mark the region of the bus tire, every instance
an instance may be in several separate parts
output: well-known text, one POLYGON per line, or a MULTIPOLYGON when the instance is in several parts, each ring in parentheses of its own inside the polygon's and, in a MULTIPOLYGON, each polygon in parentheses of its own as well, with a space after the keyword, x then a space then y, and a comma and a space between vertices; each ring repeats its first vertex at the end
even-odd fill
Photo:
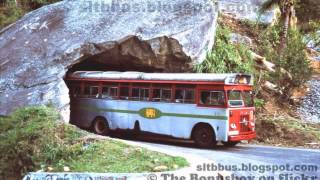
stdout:
POLYGON ((229 141, 227 142, 222 142, 223 145, 227 147, 233 147, 237 145, 237 144, 241 142, 237 141, 229 141))
POLYGON ((216 144, 216 139, 214 131, 210 125, 206 124, 200 124, 196 126, 195 127, 193 131, 193 139, 198 147, 203 148, 207 148, 214 147, 216 144))
POLYGON ((108 123, 106 119, 102 117, 96 117, 94 121, 93 120, 93 125, 92 125, 94 133, 98 134, 99 135, 107 135, 109 132, 109 127, 108 123))

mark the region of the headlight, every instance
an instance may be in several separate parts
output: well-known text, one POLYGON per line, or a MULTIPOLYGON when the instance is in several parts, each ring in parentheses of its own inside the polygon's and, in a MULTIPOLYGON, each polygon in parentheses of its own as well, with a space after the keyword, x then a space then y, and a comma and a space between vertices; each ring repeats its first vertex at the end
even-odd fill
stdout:
POLYGON ((254 122, 250 122, 250 126, 253 127, 255 126, 255 123, 254 122))
POLYGON ((250 111, 249 118, 250 121, 253 121, 254 119, 254 112, 252 111, 250 111))

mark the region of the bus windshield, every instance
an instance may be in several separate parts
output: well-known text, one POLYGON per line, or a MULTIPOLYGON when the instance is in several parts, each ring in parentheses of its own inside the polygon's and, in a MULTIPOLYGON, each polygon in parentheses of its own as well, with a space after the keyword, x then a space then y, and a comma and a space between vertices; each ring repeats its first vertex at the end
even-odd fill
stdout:
POLYGON ((242 94, 243 99, 244 97, 244 102, 246 107, 253 107, 254 105, 253 96, 253 92, 251 91, 243 91, 242 94))
POLYGON ((228 91, 228 102, 229 106, 234 107, 244 106, 249 107, 253 107, 254 104, 253 101, 252 91, 246 91, 234 90, 230 90, 232 91, 228 91))
POLYGON ((241 94, 241 91, 235 90, 230 90, 232 91, 228 91, 228 102, 229 106, 234 107, 243 106, 244 104, 241 94))

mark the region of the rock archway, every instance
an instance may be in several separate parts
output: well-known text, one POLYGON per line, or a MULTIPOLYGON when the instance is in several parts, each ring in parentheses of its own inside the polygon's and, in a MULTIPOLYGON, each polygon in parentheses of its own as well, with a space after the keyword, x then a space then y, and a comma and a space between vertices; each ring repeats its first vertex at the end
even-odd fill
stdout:
MULTIPOLYGON (((64 78, 67 72, 77 70, 107 70, 130 71, 159 72, 183 72, 190 71, 192 64, 200 62, 206 55, 207 50, 213 46, 218 10, 211 0, 200 0, 196 2, 189 0, 181 0, 175 1, 167 0, 161 1, 162 6, 151 11, 143 11, 143 9, 128 9, 124 11, 120 9, 113 11, 104 11, 93 9, 90 3, 98 3, 102 6, 102 0, 91 0, 89 4, 87 0, 63 1, 43 7, 26 15, 17 22, 0 31, 0 115, 7 115, 15 109, 19 107, 30 105, 52 104, 60 111, 64 120, 69 121, 69 93, 64 78), (177 7, 175 8, 164 9, 164 7, 177 7)), ((134 0, 125 3, 126 7, 132 7, 138 5, 143 6, 153 1, 143 0, 134 0)), ((113 1, 103 1, 107 5, 112 5, 113 1)))

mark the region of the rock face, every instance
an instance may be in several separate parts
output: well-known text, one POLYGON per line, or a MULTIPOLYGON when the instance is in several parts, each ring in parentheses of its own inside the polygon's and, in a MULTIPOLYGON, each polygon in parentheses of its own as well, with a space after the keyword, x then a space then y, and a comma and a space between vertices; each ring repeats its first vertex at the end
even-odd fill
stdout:
POLYGON ((301 106, 298 110, 300 114, 301 118, 309 122, 314 123, 320 123, 320 110, 319 112, 320 106, 320 79, 319 77, 314 79, 309 82, 310 86, 310 90, 309 94, 305 97, 301 106))
POLYGON ((0 115, 6 115, 18 107, 29 105, 52 104, 60 110, 65 121, 69 119, 69 100, 68 89, 63 79, 69 70, 126 70, 168 72, 178 72, 189 71, 192 63, 201 62, 204 58, 207 50, 213 46, 217 15, 217 9, 211 0, 201 0, 197 1, 187 0, 179 0, 175 1, 167 0, 158 1, 138 0, 128 1, 120 0, 113 2, 109 0, 65 0, 36 10, 26 15, 16 23, 0 31, 0 115))
POLYGON ((277 9, 271 10, 260 15, 259 10, 261 6, 266 0, 219 0, 219 9, 224 13, 233 15, 236 19, 241 20, 246 20, 254 22, 258 21, 263 24, 273 24, 276 20, 277 12, 279 11, 275 10, 277 9))

